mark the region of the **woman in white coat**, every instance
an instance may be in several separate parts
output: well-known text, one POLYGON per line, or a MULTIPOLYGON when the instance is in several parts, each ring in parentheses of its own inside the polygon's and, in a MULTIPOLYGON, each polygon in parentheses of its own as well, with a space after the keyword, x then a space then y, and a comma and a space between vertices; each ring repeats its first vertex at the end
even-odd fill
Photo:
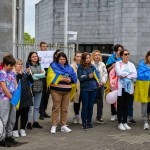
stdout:
POLYGON ((103 107, 104 91, 104 86, 106 83, 108 77, 107 70, 105 65, 102 61, 102 57, 100 51, 98 50, 94 50, 92 53, 92 63, 95 67, 99 74, 101 78, 100 79, 100 85, 101 85, 97 90, 96 102, 97 104, 97 112, 96 121, 97 123, 101 123, 102 125, 103 121, 102 117, 103 113, 103 107))
POLYGON ((115 70, 118 77, 118 91, 117 108, 118 126, 119 129, 122 130, 128 130, 132 128, 128 126, 127 122, 128 110, 129 102, 133 93, 134 93, 134 83, 137 77, 137 72, 135 67, 134 64, 129 61, 129 56, 130 54, 127 49, 123 49, 122 51, 121 49, 120 55, 122 59, 121 61, 116 62, 115 66, 115 70))
MULTIPOLYGON (((80 83, 78 79, 77 82, 77 88, 76 93, 73 99, 74 104, 73 104, 75 116, 73 118, 73 123, 77 123, 82 124, 81 118, 79 114, 81 101, 80 92, 80 83)), ((82 53, 78 51, 79 52, 76 52, 74 56, 73 63, 72 62, 71 66, 77 75, 77 70, 81 60, 82 53)))

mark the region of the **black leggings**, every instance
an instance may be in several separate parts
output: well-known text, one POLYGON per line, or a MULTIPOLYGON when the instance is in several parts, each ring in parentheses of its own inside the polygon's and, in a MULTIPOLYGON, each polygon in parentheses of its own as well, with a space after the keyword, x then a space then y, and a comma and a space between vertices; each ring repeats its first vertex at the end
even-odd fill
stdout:
POLYGON ((18 108, 20 109, 16 111, 16 121, 15 125, 14 130, 18 130, 18 121, 20 116, 20 129, 25 129, 27 123, 28 117, 29 107, 25 107, 23 108, 18 108))
POLYGON ((74 111, 75 115, 79 115, 80 107, 81 101, 81 97, 79 97, 79 102, 78 103, 74 103, 74 111))

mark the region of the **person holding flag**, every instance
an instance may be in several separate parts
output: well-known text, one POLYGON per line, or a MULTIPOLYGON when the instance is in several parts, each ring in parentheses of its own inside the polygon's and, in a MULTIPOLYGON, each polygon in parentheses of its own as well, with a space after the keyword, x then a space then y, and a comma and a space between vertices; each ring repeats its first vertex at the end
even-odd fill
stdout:
POLYGON ((16 62, 15 69, 17 82, 20 82, 21 84, 21 88, 20 93, 21 91, 20 98, 18 109, 16 113, 16 121, 13 133, 14 138, 15 137, 19 137, 20 135, 24 137, 25 136, 26 136, 25 128, 27 123, 28 118, 28 114, 30 106, 33 106, 32 95, 31 85, 33 84, 33 80, 32 76, 30 72, 30 68, 25 68, 27 69, 23 70, 23 62, 19 59, 17 59, 16 62), (20 132, 18 132, 18 128, 19 118, 20 116, 20 132))
POLYGON ((96 69, 91 63, 91 56, 88 52, 84 52, 82 55, 80 64, 77 71, 78 78, 80 82, 80 91, 82 103, 82 110, 81 114, 82 122, 82 129, 84 130, 91 129, 93 128, 92 123, 93 108, 95 100, 96 100, 97 90, 98 87, 101 86, 100 79, 100 77, 96 69))
POLYGON ((144 124, 144 130, 149 130, 149 127, 147 115, 147 106, 149 101, 150 103, 150 51, 148 51, 145 57, 145 59, 140 60, 140 61, 137 72, 137 78, 136 83, 134 96, 134 100, 138 102, 141 102, 141 111, 142 117, 144 124))
POLYGON ((15 124, 16 112, 16 107, 11 104, 10 101, 12 98, 15 92, 17 87, 16 76, 14 72, 12 70, 14 66, 16 63, 15 58, 14 60, 13 56, 8 55, 4 57, 3 58, 3 68, 0 72, 0 116, 2 119, 4 123, 5 131, 2 138, 2 141, 0 141, 0 146, 4 147, 8 147, 17 146, 18 144, 18 143, 13 137, 13 129, 15 124))
POLYGON ((68 60, 66 54, 62 52, 61 53, 60 52, 52 63, 51 63, 47 73, 47 88, 50 88, 53 104, 52 109, 52 121, 51 134, 55 134, 56 133, 57 123, 58 125, 59 110, 61 113, 60 121, 61 125, 61 131, 64 132, 71 132, 72 130, 66 126, 67 116, 68 114, 69 100, 71 100, 75 94, 76 90, 77 77, 72 67, 68 64, 68 60))

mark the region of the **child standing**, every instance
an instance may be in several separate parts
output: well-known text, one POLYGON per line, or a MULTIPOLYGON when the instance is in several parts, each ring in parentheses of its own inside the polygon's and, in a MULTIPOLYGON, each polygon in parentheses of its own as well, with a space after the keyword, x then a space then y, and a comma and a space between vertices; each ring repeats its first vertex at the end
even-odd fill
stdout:
POLYGON ((4 134, 2 138, 2 141, 0 141, 0 146, 6 147, 10 147, 19 143, 17 142, 16 142, 12 136, 13 129, 15 124, 16 112, 16 108, 10 102, 10 100, 16 89, 17 84, 16 79, 15 73, 12 71, 13 67, 14 66, 16 62, 14 58, 13 57, 8 55, 3 58, 3 68, 0 72, 0 116, 4 122, 5 130, 4 134))
POLYGON ((30 68, 26 68, 23 72, 23 68, 22 66, 23 64, 21 60, 17 59, 16 62, 15 68, 17 83, 20 79, 21 83, 21 91, 20 104, 19 108, 16 113, 16 121, 13 133, 14 138, 15 137, 19 137, 19 134, 20 133, 21 136, 26 136, 25 128, 27 123, 28 118, 28 114, 30 106, 34 105, 33 104, 32 98, 32 94, 30 85, 32 85, 33 81, 32 75, 30 73, 30 68), (19 116, 20 118, 20 131, 19 133, 18 131, 18 126, 19 116))

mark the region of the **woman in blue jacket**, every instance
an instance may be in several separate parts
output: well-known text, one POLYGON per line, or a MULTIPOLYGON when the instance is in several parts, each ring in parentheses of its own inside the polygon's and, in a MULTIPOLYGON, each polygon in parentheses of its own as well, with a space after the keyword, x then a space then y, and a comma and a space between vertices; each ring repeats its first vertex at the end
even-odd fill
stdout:
POLYGON ((96 97, 97 91, 97 87, 99 86, 99 82, 100 78, 97 72, 95 67, 91 64, 91 56, 88 52, 84 52, 82 55, 80 67, 79 65, 77 72, 79 81, 80 81, 80 88, 82 103, 82 110, 81 114, 82 120, 82 126, 83 130, 90 129, 92 129, 93 128, 92 123, 93 108, 96 97))

